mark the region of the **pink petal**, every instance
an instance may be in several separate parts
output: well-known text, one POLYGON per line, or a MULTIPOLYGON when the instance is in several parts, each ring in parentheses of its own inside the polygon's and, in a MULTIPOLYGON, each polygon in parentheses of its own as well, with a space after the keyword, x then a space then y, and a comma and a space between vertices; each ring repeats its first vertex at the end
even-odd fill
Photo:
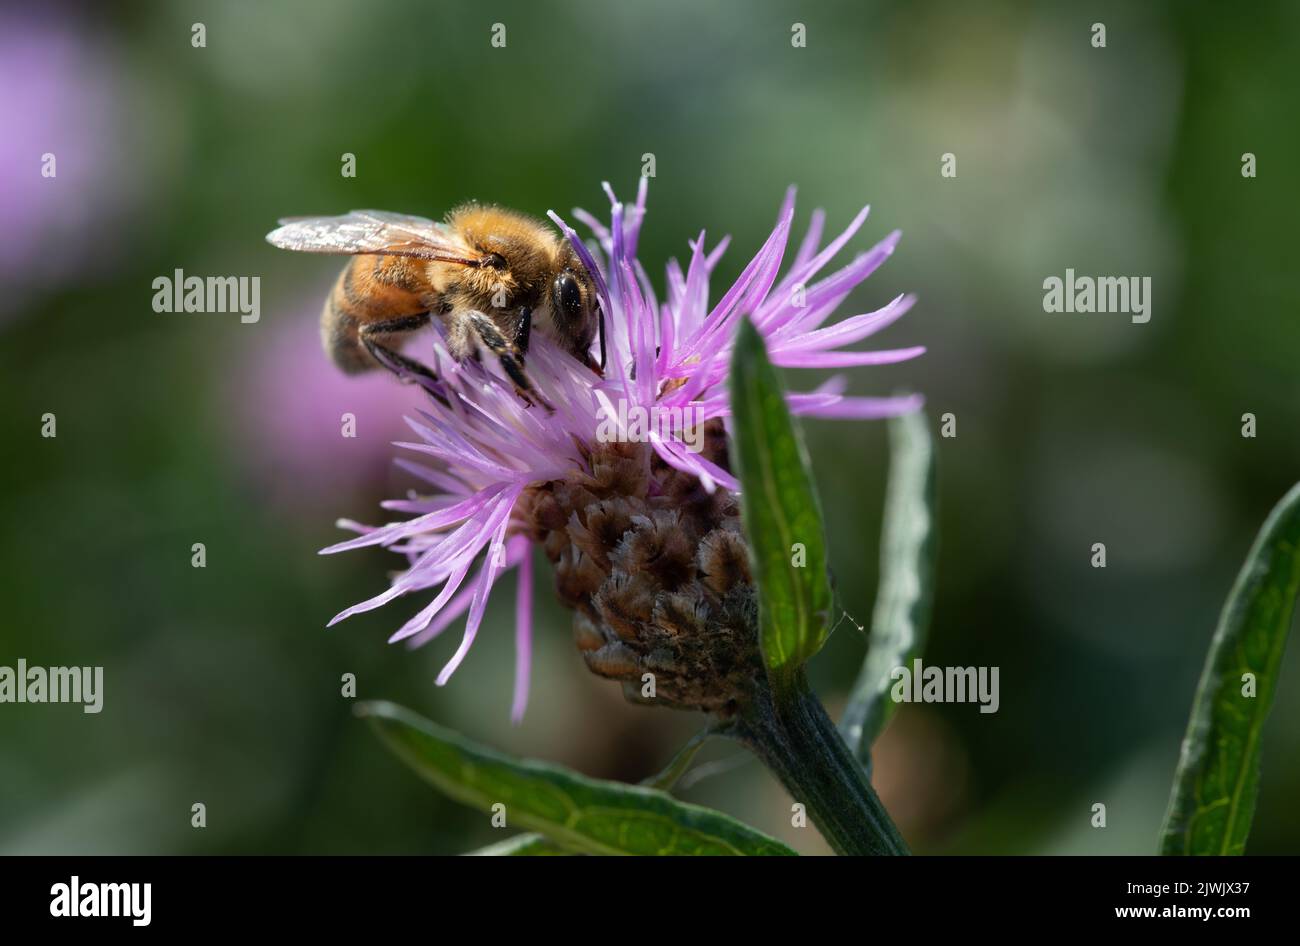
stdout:
POLYGON ((533 572, 531 544, 525 537, 522 541, 523 551, 518 570, 518 581, 516 605, 516 670, 511 715, 512 721, 517 724, 522 720, 528 701, 531 664, 532 622, 532 594, 533 572))
POLYGON ((788 352, 774 353, 772 359, 774 363, 783 367, 826 368, 893 364, 918 357, 926 351, 925 346, 914 346, 909 348, 863 352, 788 352))

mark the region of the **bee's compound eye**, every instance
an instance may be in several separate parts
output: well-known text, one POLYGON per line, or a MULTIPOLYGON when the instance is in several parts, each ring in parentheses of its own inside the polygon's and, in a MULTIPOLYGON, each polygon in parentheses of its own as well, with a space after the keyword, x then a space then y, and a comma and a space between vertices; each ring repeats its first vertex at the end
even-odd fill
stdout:
POLYGON ((563 273, 554 279, 553 288, 553 296, 557 309, 568 319, 579 319, 582 314, 582 299, 581 292, 576 279, 570 273, 563 273))
POLYGON ((495 270, 502 270, 507 267, 507 263, 504 257, 497 253, 493 252, 484 257, 481 262, 482 265, 495 270))

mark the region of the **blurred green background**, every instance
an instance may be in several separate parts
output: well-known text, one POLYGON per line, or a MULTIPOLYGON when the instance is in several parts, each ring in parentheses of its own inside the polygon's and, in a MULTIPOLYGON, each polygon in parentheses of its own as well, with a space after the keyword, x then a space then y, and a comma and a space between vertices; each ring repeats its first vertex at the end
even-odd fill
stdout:
MULTIPOLYGON (((853 250, 902 227, 901 248, 841 309, 846 316, 914 290, 920 303, 880 341, 930 346, 923 360, 851 373, 853 393, 925 392, 931 417, 954 413, 958 437, 939 442, 941 554, 930 663, 1001 667, 1001 710, 990 717, 971 705, 905 706, 877 746, 876 786, 918 852, 1153 852, 1187 714, 1218 610, 1259 523, 1300 472, 1295 209, 1299 202, 1300 4, 755 3, 299 2, 61 5, 0 13, 4 235, 0 235, 0 375, 4 382, 0 664, 104 665, 105 709, 0 704, 0 852, 458 852, 501 838, 484 816, 441 799, 383 749, 340 694, 341 674, 357 674, 359 696, 393 699, 490 745, 630 781, 659 769, 702 720, 624 704, 617 688, 585 671, 543 571, 531 707, 521 726, 509 724, 514 579, 502 582, 472 653, 445 689, 432 684, 459 634, 414 652, 384 642, 419 602, 399 603, 325 630, 334 612, 381 589, 396 561, 378 550, 321 558, 339 516, 379 522, 378 502, 400 488, 388 447, 417 396, 387 379, 336 377, 320 350, 316 318, 339 261, 278 253, 262 241, 277 217, 373 206, 435 217, 471 196, 538 213, 581 206, 604 215, 603 179, 630 197, 647 151, 657 156, 640 256, 662 289, 662 264, 702 228, 734 239, 714 286, 725 286, 766 236, 787 183, 800 185, 798 227, 821 205, 835 233, 863 202, 874 209, 853 250), (1065 272, 1152 277, 1152 319, 1043 313, 1042 280, 1065 272), (192 275, 261 275, 263 316, 154 314, 151 281, 179 267, 192 275), (339 437, 341 412, 358 414, 358 439, 339 437), (1107 543, 1108 568, 1089 566, 1092 543, 1107 543), (193 802, 207 805, 207 829, 189 827, 193 802), (57 439, 39 436, 43 413, 57 414, 57 439), (1107 804, 1108 827, 1089 826, 1093 803, 1107 804), (942 153, 957 156, 957 178, 939 176, 942 153), (791 24, 806 24, 807 48, 791 48, 791 24), (43 153, 57 155, 57 178, 39 176, 43 153), (1258 437, 1241 437, 1242 413, 1258 416, 1258 437), (1258 178, 1242 178, 1242 153, 1257 155, 1258 178), (191 568, 193 542, 206 543, 207 568, 191 568), (1090 45, 1094 21, 1107 25, 1106 49, 1090 45), (191 47, 193 22, 206 24, 207 48, 191 47), (489 46, 495 22, 507 26, 507 48, 489 46), (356 154, 357 178, 340 176, 343 153, 356 154)), ((844 607, 862 623, 873 607, 886 446, 883 424, 807 423, 844 607)), ((1262 789, 1250 852, 1300 852, 1300 648, 1292 645, 1266 736, 1262 789)), ((783 790, 736 747, 714 743, 703 754, 713 772, 682 795, 733 812, 809 853, 827 850, 812 829, 792 829, 783 790)), ((813 667, 814 683, 836 713, 861 660, 864 638, 845 620, 813 667)))

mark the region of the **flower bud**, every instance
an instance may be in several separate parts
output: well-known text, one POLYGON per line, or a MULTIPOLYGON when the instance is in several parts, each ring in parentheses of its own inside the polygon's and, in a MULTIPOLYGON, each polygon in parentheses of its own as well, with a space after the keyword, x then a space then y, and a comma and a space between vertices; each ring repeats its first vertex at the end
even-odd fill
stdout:
MULTIPOLYGON (((634 702, 653 702, 729 716, 762 671, 757 638, 756 601, 736 498, 726 490, 705 491, 694 476, 669 467, 646 443, 600 443, 590 456, 591 472, 532 488, 520 502, 529 529, 555 566, 557 591, 565 604, 575 610, 574 638, 589 668, 598 675, 623 682, 625 695, 634 702), (645 698, 645 673, 654 675, 653 699, 645 698)), ((726 469, 726 436, 721 421, 708 421, 704 439, 706 458, 726 469)))

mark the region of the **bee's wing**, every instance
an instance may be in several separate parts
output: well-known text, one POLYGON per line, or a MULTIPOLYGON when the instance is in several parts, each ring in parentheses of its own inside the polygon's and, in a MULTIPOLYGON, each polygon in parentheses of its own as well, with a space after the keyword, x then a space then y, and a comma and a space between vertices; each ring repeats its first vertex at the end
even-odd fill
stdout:
POLYGON ((466 265, 478 265, 482 255, 460 239, 450 227, 421 217, 371 210, 360 210, 339 216, 286 218, 279 221, 281 226, 267 235, 267 241, 278 247, 295 251, 334 254, 361 254, 394 255, 466 265))

